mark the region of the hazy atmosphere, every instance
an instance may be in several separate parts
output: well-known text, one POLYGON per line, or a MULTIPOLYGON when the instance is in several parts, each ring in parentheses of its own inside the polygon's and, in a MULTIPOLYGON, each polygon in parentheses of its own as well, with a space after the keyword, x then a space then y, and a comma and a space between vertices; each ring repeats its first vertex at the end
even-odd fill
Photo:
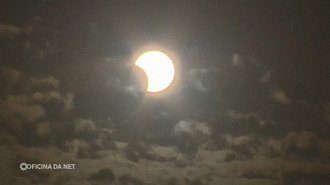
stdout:
POLYGON ((17 1, 0 1, 0 185, 13 185, 162 185, 328 185, 330 181, 330 137, 329 30, 329 4, 325 1, 192 1, 188 0, 176 1, 55 1, 45 0, 17 1), (168 89, 155 94, 146 92, 146 76, 138 72, 134 64, 136 57, 145 50, 160 50, 170 56, 175 66, 175 80, 168 89), (74 169, 20 169, 21 163, 32 164, 75 164, 74 169))

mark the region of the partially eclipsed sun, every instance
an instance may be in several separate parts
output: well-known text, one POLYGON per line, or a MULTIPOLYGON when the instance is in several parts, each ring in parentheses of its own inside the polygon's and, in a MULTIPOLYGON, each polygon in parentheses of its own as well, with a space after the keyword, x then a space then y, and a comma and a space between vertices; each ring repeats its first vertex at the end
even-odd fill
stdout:
POLYGON ((165 54, 159 51, 149 51, 144 53, 138 57, 135 63, 135 65, 141 68, 146 73, 148 80, 148 84, 147 91, 150 92, 158 92, 163 90, 170 86, 174 78, 174 66, 172 60, 165 54))

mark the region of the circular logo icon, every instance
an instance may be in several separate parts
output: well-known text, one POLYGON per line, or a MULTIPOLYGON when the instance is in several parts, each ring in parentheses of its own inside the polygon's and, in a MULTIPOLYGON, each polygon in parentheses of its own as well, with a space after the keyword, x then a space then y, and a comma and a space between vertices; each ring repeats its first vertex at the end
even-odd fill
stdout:
POLYGON ((24 162, 23 161, 20 165, 20 169, 23 171, 27 170, 28 169, 28 165, 24 162))

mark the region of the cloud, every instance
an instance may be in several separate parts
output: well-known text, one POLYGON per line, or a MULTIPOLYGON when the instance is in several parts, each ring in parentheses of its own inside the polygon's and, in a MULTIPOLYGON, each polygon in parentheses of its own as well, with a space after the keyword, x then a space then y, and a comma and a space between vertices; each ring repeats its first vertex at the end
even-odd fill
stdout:
MULTIPOLYGON (((287 160, 281 157, 265 155, 259 147, 270 147, 270 142, 277 149, 279 140, 269 140, 252 136, 243 136, 235 137, 227 135, 227 140, 230 145, 238 147, 247 147, 256 148, 253 158, 227 161, 233 155, 238 155, 238 150, 229 148, 218 150, 212 147, 212 143, 206 143, 200 146, 196 152, 188 155, 182 153, 173 146, 167 146, 147 145, 147 152, 159 158, 163 156, 166 160, 150 160, 146 158, 142 159, 136 164, 123 157, 125 150, 123 149, 114 150, 102 149, 96 151, 92 149, 90 141, 83 141, 75 139, 71 141, 67 141, 68 152, 63 152, 59 148, 53 147, 39 148, 41 147, 22 147, 17 145, 11 147, 1 147, 1 157, 7 161, 6 166, 6 170, 13 168, 12 162, 20 160, 12 155, 14 151, 20 153, 24 152, 24 159, 30 161, 33 157, 38 156, 38 160, 43 161, 49 161, 59 163, 66 161, 74 161, 77 165, 74 173, 60 172, 54 172, 50 171, 49 177, 42 182, 47 183, 61 182, 62 178, 70 184, 106 184, 111 183, 115 184, 130 183, 155 184, 166 185, 167 182, 175 182, 178 184, 194 184, 198 183, 214 185, 226 182, 226 184, 254 184, 258 185, 271 184, 282 184, 288 182, 298 182, 291 179, 295 178, 304 179, 309 182, 314 184, 327 182, 328 178, 324 175, 330 173, 330 168, 328 163, 315 162, 311 161, 302 161, 296 157, 287 160), (97 158, 85 157, 81 157, 84 152, 93 155, 102 156, 97 158), (178 164, 180 161, 184 163, 184 168, 178 164), (254 145, 250 143, 258 143, 254 145)), ((317 135, 309 132, 304 132, 296 133, 292 132, 280 140, 283 144, 297 145, 304 149, 310 147, 309 141, 315 139, 322 141, 317 135)), ((31 179, 24 176, 17 175, 15 178, 25 180, 27 184, 33 180, 39 178, 34 172, 31 179)), ((1 136, 0 143, 5 139, 15 143, 15 139, 9 136, 5 137, 1 136)), ((126 148, 127 144, 117 141, 119 148, 126 148)), ((5 182, 11 182, 5 175, 1 174, 0 175, 5 182)), ((295 155, 303 155, 301 154, 295 153, 295 155)), ((82 123, 87 120, 81 120, 82 123)))
POLYGON ((0 90, 0 92, 3 91, 5 92, 3 93, 9 93, 15 85, 17 85, 22 79, 22 75, 21 71, 15 70, 17 69, 9 68, 1 68, 0 66, 0 82, 2 90, 0 90))
POLYGON ((267 140, 257 142, 257 145, 255 150, 253 151, 255 155, 259 155, 271 158, 282 157, 283 155, 283 144, 282 140, 266 139, 267 140))
POLYGON ((283 144, 283 153, 287 156, 297 158, 302 158, 300 157, 312 159, 310 158, 321 157, 325 154, 329 152, 330 150, 328 149, 330 146, 328 142, 325 142, 314 133, 307 131, 303 131, 299 133, 294 132, 290 132, 284 139, 283 144))
POLYGON ((78 119, 74 122, 76 123, 75 126, 75 131, 78 132, 92 132, 96 130, 96 127, 93 121, 89 119, 78 119))
POLYGON ((206 68, 197 68, 189 70, 188 74, 196 77, 203 75, 205 75, 210 71, 206 68))
POLYGON ((159 159, 167 159, 164 161, 169 161, 173 160, 173 162, 178 161, 179 161, 182 163, 188 163, 186 156, 179 151, 176 147, 172 146, 164 146, 152 145, 147 152, 153 156, 156 160, 159 159))
POLYGON ((36 127, 37 133, 40 137, 41 136, 49 136, 49 135, 51 131, 49 122, 45 121, 42 122, 37 124, 37 129, 36 127))
POLYGON ((135 87, 131 86, 124 86, 123 89, 124 93, 127 94, 132 94, 133 96, 137 96, 137 91, 135 87))
POLYGON ((188 71, 188 77, 187 77, 189 82, 195 90, 196 90, 203 93, 207 93, 210 89, 205 87, 201 80, 204 75, 208 74, 209 70, 205 68, 200 68, 198 69, 192 69, 188 71))
POLYGON ((175 124, 174 131, 176 133, 183 133, 181 132, 193 133, 192 124, 191 122, 181 121, 179 123, 178 122, 176 126, 175 124))
POLYGON ((283 104, 290 104, 291 102, 290 98, 287 97, 286 93, 282 90, 281 90, 275 85, 271 82, 271 77, 273 76, 273 72, 272 71, 268 71, 258 80, 262 83, 263 83, 268 86, 270 93, 270 97, 276 101, 277 102, 283 104))
POLYGON ((88 142, 77 139, 73 139, 72 141, 65 141, 64 147, 65 151, 69 153, 69 154, 73 156, 78 152, 79 148, 88 148, 89 146, 88 142))
POLYGON ((59 92, 55 91, 51 91, 47 92, 38 92, 32 93, 31 97, 32 101, 46 101, 44 102, 53 101, 58 101, 56 102, 62 101, 62 96, 59 92))
POLYGON ((4 119, 5 117, 8 122, 15 120, 20 120, 30 122, 34 122, 38 120, 43 116, 44 116, 46 111, 45 110, 42 106, 34 103, 30 101, 28 97, 24 95, 20 95, 14 96, 9 95, 4 101, 0 102, 0 114, 4 119))
POLYGON ((115 91, 113 90, 124 93, 122 94, 132 95, 135 97, 137 97, 143 93, 144 93, 145 89, 142 88, 138 83, 134 83, 130 82, 129 84, 124 84, 120 78, 116 77, 114 78, 112 78, 108 80, 107 79, 106 86, 110 88, 110 90, 115 91))
POLYGON ((111 78, 113 79, 109 79, 106 84, 108 87, 119 88, 121 87, 121 80, 118 78, 111 78))
POLYGON ((221 163, 226 162, 226 161, 231 155, 235 154, 235 151, 227 149, 221 150, 212 150, 204 149, 201 147, 200 147, 197 152, 196 155, 196 161, 200 162, 201 163, 221 163))
POLYGON ((57 91, 47 91, 45 92, 35 92, 30 95, 30 97, 31 101, 40 102, 38 103, 45 102, 52 102, 63 103, 63 108, 65 112, 67 112, 73 109, 73 100, 74 96, 73 93, 70 92, 68 93, 64 96, 57 91))
POLYGON ((203 93, 207 93, 209 90, 209 88, 206 88, 201 81, 197 80, 193 83, 193 85, 195 88, 197 90, 203 93))
POLYGON ((89 179, 92 181, 101 182, 105 182, 109 183, 113 182, 116 178, 116 177, 112 170, 108 168, 105 168, 101 169, 97 172, 92 174, 89 179))
POLYGON ((40 78, 32 78, 31 81, 32 85, 37 86, 49 86, 54 88, 58 88, 59 84, 59 80, 58 80, 52 76, 50 74, 48 77, 42 78, 38 79, 40 78))
POLYGON ((260 126, 263 127, 269 124, 273 124, 274 122, 275 121, 271 120, 264 119, 259 115, 255 113, 251 112, 242 112, 232 111, 233 110, 229 111, 226 114, 229 118, 233 120, 238 121, 254 120, 259 123, 260 126))
POLYGON ((238 146, 238 147, 246 145, 252 145, 250 144, 256 141, 256 137, 255 137, 251 135, 235 137, 229 136, 231 135, 227 135, 225 136, 227 143, 231 146, 238 146))
POLYGON ((158 116, 160 118, 165 118, 169 117, 169 116, 168 112, 164 111, 161 111, 158 116))
POLYGON ((234 54, 232 60, 232 62, 235 67, 242 68, 244 67, 244 64, 239 54, 235 53, 234 54))
MULTIPOLYGON (((54 88, 58 88, 59 82, 58 80, 51 76, 44 78, 34 78, 25 80, 25 76, 19 71, 8 68, 0 68, 0 75, 5 75, 4 82, 12 85, 12 87, 8 87, 4 92, 3 98, 0 101, 0 116, 8 129, 13 129, 17 133, 21 132, 22 127, 23 128, 35 129, 35 132, 28 132, 35 139, 25 140, 30 142, 39 137, 46 137, 50 133, 51 127, 48 121, 47 112, 49 111, 51 115, 56 112, 60 113, 54 105, 50 110, 50 104, 55 104, 59 105, 64 104, 64 109, 66 110, 73 107, 73 99, 69 93, 65 96, 64 96, 54 88), (37 92, 33 87, 48 87, 46 88, 38 88, 37 92), (16 91, 11 92, 11 88, 16 91)), ((46 140, 42 143, 47 142, 46 140)), ((58 117, 62 115, 57 115, 58 117)))
POLYGON ((0 23, 0 36, 4 36, 9 37, 13 36, 19 33, 20 32, 20 28, 16 26, 8 24, 4 24, 0 23))
POLYGON ((11 68, 0 68, 0 73, 2 76, 2 80, 4 77, 6 82, 7 81, 9 83, 17 83, 20 79, 22 75, 23 74, 19 71, 15 69, 11 68))
POLYGON ((326 156, 330 153, 330 144, 329 140, 320 137, 316 134, 312 132, 308 131, 304 131, 300 132, 291 132, 286 135, 282 138, 275 139, 256 137, 258 136, 250 135, 240 136, 234 137, 230 135, 223 135, 227 146, 234 151, 238 153, 234 154, 237 156, 237 154, 246 156, 255 157, 260 156, 270 158, 280 158, 284 162, 287 160, 291 160, 299 162, 306 160, 319 160, 328 161, 326 156))
POLYGON ((271 71, 267 71, 260 79, 260 82, 265 83, 269 83, 272 75, 272 72, 271 71))
POLYGON ((244 119, 257 118, 258 116, 254 113, 250 112, 246 113, 243 113, 235 111, 228 111, 226 114, 232 119, 238 120, 240 119, 244 119))
POLYGON ((63 97, 64 108, 64 112, 65 110, 66 112, 73 109, 74 105, 74 94, 70 92, 66 94, 67 95, 63 97))
POLYGON ((289 104, 291 101, 287 96, 283 90, 273 90, 271 93, 270 97, 274 99, 276 102, 284 104, 289 104))
POLYGON ((174 133, 180 135, 182 133, 188 133, 194 135, 200 133, 206 135, 210 135, 211 133, 209 127, 205 124, 207 123, 203 123, 192 121, 179 121, 174 127, 174 133))
MULTIPOLYGON (((110 129, 100 128, 99 121, 92 119, 77 118, 65 123, 48 121, 45 115, 35 121, 35 134, 41 137, 45 137, 50 134, 54 141, 60 139, 65 145, 57 145, 58 148, 50 144, 51 148, 15 146, 11 154, 15 150, 27 159, 33 158, 34 155, 44 161, 52 161, 52 157, 57 161, 74 161, 77 165, 77 169, 74 174, 56 173, 50 172, 44 183, 57 183, 62 181, 57 179, 66 179, 66 184, 105 184, 109 181, 104 176, 102 170, 111 168, 112 172, 116 178, 110 183, 117 184, 128 183, 165 184, 169 182, 180 184, 217 184, 225 182, 229 184, 280 184, 294 176, 301 177, 300 173, 319 175, 330 171, 326 166, 328 163, 321 164, 305 161, 312 160, 326 161, 326 157, 330 150, 324 149, 330 144, 327 140, 321 138, 314 133, 298 132, 289 133, 282 138, 264 138, 253 135, 222 135, 225 144, 219 149, 210 141, 210 135, 215 134, 208 123, 185 119, 173 122, 171 128, 177 142, 171 142, 161 146, 143 139, 143 143, 138 146, 134 146, 123 138, 119 141, 114 141, 118 138, 117 122, 115 127, 110 129), (69 132, 72 136, 68 137, 58 134, 53 129, 61 124, 66 124, 62 129, 72 128, 69 132), (131 152, 138 160, 133 162, 125 156, 127 153, 129 147, 131 152), (114 147, 107 147, 108 141, 113 143, 114 147), (309 151, 319 151, 310 155, 309 151)), ((41 103, 50 102, 61 102, 69 104, 73 103, 73 94, 68 93, 63 95, 55 89, 60 86, 53 83, 37 80, 34 86, 51 87, 51 90, 31 91, 21 96, 27 98, 19 101, 31 105, 35 104, 43 107, 41 103)), ((225 116, 238 122, 252 119, 258 121, 262 120, 257 112, 251 111, 242 112, 238 111, 226 111, 225 116)), ((155 110, 157 120, 164 118, 171 119, 172 113, 165 109, 155 110)), ((18 175, 16 179, 20 179, 28 185, 34 179, 40 182, 38 176, 29 178, 18 175)), ((15 138, 1 137, 0 143, 15 142, 15 138)), ((120 130, 121 134, 134 130, 131 126, 120 130)), ((196 72, 203 75, 208 73, 208 69, 196 72)), ((16 157, 10 161, 19 161, 16 157)), ((308 178, 312 183, 314 178, 308 178)), ((139 137, 132 137, 140 141, 139 137)), ((4 182, 11 182, 9 179, 4 182)), ((171 140, 173 136, 167 138, 171 140)), ((13 165, 8 162, 8 166, 13 165)))

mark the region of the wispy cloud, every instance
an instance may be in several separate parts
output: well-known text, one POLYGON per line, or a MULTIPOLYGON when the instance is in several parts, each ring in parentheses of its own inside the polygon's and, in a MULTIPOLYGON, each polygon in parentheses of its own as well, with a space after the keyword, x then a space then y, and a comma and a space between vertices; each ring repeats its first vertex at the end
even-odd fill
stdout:
POLYGON ((20 28, 16 26, 9 24, 4 24, 0 23, 0 36, 4 36, 9 37, 13 36, 19 33, 20 32, 20 28))
POLYGON ((273 90, 271 93, 270 97, 274 99, 276 102, 284 104, 289 104, 291 101, 287 96, 285 92, 282 90, 273 90))

